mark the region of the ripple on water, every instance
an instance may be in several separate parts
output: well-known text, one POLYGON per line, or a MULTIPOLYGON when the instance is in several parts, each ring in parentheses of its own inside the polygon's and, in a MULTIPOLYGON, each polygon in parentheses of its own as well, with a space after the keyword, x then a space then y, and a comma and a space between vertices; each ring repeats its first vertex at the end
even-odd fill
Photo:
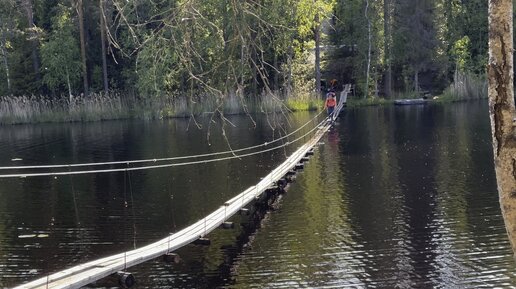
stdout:
MULTIPOLYGON (((492 165, 489 122, 485 103, 477 106, 469 103, 466 114, 456 106, 408 108, 374 108, 348 111, 324 140, 281 202, 281 206, 266 218, 250 243, 241 250, 234 247, 239 230, 210 233, 212 245, 208 247, 189 246, 178 251, 183 261, 179 264, 166 264, 159 258, 131 269, 138 281, 138 288, 516 288, 516 270, 500 214, 492 165)), ((230 194, 253 184, 275 164, 267 154, 242 165, 241 161, 208 166, 131 174, 132 184, 122 175, 73 177, 74 195, 67 178, 1 181, 0 187, 0 287, 10 287, 63 267, 159 239, 193 222, 229 198, 230 194)), ((28 127, 9 132, 16 137, 10 141, 0 136, 0 161, 20 157, 24 162, 49 163, 70 160, 116 160, 161 155, 182 155, 227 149, 226 142, 208 149, 198 141, 206 136, 195 130, 185 131, 189 123, 179 120, 156 122, 107 122, 74 126, 28 127)), ((253 145, 264 141, 244 125, 227 132, 233 143, 253 145)), ((117 288, 116 280, 105 279, 89 286, 99 288, 117 288)))

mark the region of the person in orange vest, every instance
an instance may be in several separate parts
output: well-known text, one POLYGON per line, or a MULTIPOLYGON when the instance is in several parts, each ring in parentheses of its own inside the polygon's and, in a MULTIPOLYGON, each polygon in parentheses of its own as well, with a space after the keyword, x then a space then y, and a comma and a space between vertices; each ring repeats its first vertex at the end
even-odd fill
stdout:
POLYGON ((328 116, 330 117, 332 116, 336 105, 336 101, 335 92, 331 90, 326 94, 326 98, 324 108, 327 109, 328 116))

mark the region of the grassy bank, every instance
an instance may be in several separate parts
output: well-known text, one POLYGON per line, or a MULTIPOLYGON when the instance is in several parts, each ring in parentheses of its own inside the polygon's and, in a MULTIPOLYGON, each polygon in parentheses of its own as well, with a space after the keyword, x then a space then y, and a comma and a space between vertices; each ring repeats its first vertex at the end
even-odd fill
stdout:
POLYGON ((349 99, 348 97, 347 102, 347 107, 352 108, 360 107, 365 106, 387 105, 393 103, 393 100, 386 99, 373 97, 374 98, 361 99, 355 98, 349 99))
POLYGON ((310 99, 306 100, 292 99, 288 99, 285 103, 286 106, 289 110, 294 111, 310 111, 317 110, 321 109, 324 105, 324 101, 321 99, 310 99))
MULTIPOLYGON (((456 73, 454 77, 455 81, 440 95, 433 97, 429 95, 429 99, 436 103, 442 103, 464 101, 487 98, 487 81, 485 75, 478 75, 470 73, 456 73)), ((398 93, 394 95, 392 99, 377 98, 375 97, 365 99, 361 98, 348 98, 347 105, 349 107, 374 106, 377 105, 386 105, 393 104, 395 99, 407 99, 420 98, 424 95, 413 92, 407 92, 403 93, 398 93)))
POLYGON ((70 122, 93 121, 134 118, 139 119, 157 119, 177 117, 187 117, 193 115, 204 115, 219 111, 225 114, 258 113, 285 110, 295 111, 308 110, 316 110, 322 107, 322 101, 314 98, 297 99, 293 98, 286 98, 280 99, 273 96, 262 96, 253 98, 227 97, 223 99, 209 96, 204 96, 193 100, 183 97, 171 96, 147 99, 117 94, 93 94, 88 97, 68 97, 52 98, 41 96, 0 97, 0 124, 12 124, 54 122, 70 122))
MULTIPOLYGON (((269 95, 264 95, 257 97, 243 98, 232 95, 224 98, 220 98, 208 96, 200 96, 193 100, 185 97, 171 96, 144 98, 118 94, 93 94, 88 97, 62 97, 54 98, 39 96, 0 97, 0 125, 30 123, 55 122, 72 122, 95 121, 132 118, 139 119, 157 119, 206 115, 219 111, 225 114, 262 113, 268 113, 274 111, 294 111, 321 110, 324 104, 324 100, 307 94, 297 97, 292 97, 269 95)), ((456 77, 458 81, 453 84, 441 95, 436 98, 433 102, 452 102, 483 98, 487 97, 487 89, 485 78, 469 75, 460 75, 456 77)), ((393 99, 412 98, 418 98, 413 94, 408 93, 397 95, 392 99, 387 99, 374 97, 365 99, 360 97, 348 97, 347 102, 347 108, 393 104, 393 99)))

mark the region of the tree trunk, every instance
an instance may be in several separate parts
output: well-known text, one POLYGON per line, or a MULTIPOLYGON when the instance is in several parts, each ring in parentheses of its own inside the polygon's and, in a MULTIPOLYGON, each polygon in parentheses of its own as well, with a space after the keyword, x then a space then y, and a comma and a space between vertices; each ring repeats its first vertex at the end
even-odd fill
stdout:
POLYGON ((287 84, 287 97, 290 97, 293 87, 292 80, 292 65, 293 53, 293 49, 292 45, 289 46, 288 55, 288 59, 287 61, 288 65, 287 84))
POLYGON ((101 40, 102 54, 103 76, 104 91, 107 95, 109 91, 108 82, 107 64, 106 39, 106 29, 107 29, 105 20, 104 5, 104 1, 106 0, 99 0, 100 12, 100 24, 101 40))
POLYGON ((4 48, 4 44, 2 43, 1 51, 3 58, 4 65, 6 77, 7 87, 7 91, 10 95, 11 92, 11 88, 10 75, 9 65, 7 56, 7 52, 4 48))
MULTIPOLYGON (((5 49, 6 41, 5 31, 1 33, 0 44, 0 52, 2 55, 5 70, 7 86, 7 91, 9 95, 11 93, 11 89, 10 72, 8 59, 7 50, 5 49)), ((2 22, 0 18, 0 27, 2 26, 2 22)))
POLYGON ((378 79, 375 75, 374 83, 375 87, 375 98, 378 98, 379 96, 378 83, 378 79))
POLYGON ((242 97, 243 96, 245 95, 244 91, 245 79, 245 62, 246 50, 245 52, 246 47, 244 43, 243 42, 241 46, 240 65, 240 79, 239 84, 241 92, 242 97))
POLYGON ((24 3, 25 8, 27 17, 30 41, 32 47, 32 51, 33 69, 38 83, 41 79, 40 72, 40 63, 38 53, 38 49, 37 38, 36 34, 34 30, 35 27, 32 0, 25 0, 24 3))
POLYGON ((488 80, 489 107, 492 132, 495 168, 501 209, 510 241, 514 252, 516 255, 516 127, 513 79, 513 22, 512 17, 513 5, 512 0, 489 0, 489 47, 488 80))
POLYGON ((371 54, 371 45, 372 47, 371 40, 371 22, 368 16, 369 2, 370 1, 366 0, 365 15, 366 20, 367 18, 368 38, 368 50, 367 59, 366 76, 365 87, 364 92, 365 90, 364 98, 367 98, 369 93, 369 80, 370 74, 371 54))
POLYGON ((416 69, 414 73, 414 89, 417 95, 418 93, 419 95, 419 69, 416 69))
POLYGON ((11 92, 11 88, 10 75, 9 65, 7 56, 7 52, 4 48, 4 44, 2 43, 1 51, 3 58, 4 65, 6 77, 7 87, 7 91, 10 95, 11 92))
POLYGON ((272 71, 274 74, 274 83, 273 87, 275 92, 279 91, 279 72, 278 72, 280 69, 278 63, 278 56, 276 51, 274 51, 273 64, 274 68, 272 71))
POLYGON ((73 104, 72 103, 72 97, 71 84, 69 74, 69 70, 67 65, 66 67, 66 78, 67 84, 69 95, 69 105, 73 104))
POLYGON ((320 61, 320 29, 319 16, 319 12, 316 12, 314 22, 314 26, 315 48, 315 68, 316 88, 316 92, 318 96, 321 94, 321 82, 320 61))
POLYGON ((80 44, 81 51, 82 67, 83 81, 84 95, 88 97, 88 77, 87 72, 86 53, 86 49, 84 27, 84 21, 83 4, 82 0, 77 0, 76 4, 76 8, 78 15, 79 26, 80 44))
POLYGON ((251 90, 252 88, 252 93, 253 97, 258 97, 258 75, 259 73, 257 65, 258 65, 257 59, 259 58, 258 52, 256 51, 256 47, 253 47, 252 52, 251 59, 251 63, 255 63, 252 66, 252 76, 253 80, 251 90))
POLYGON ((384 48, 385 52, 384 57, 385 68, 384 91, 386 97, 389 98, 392 96, 392 79, 391 58, 391 49, 390 51, 391 43, 391 25, 390 21, 391 15, 391 0, 384 0, 384 48))

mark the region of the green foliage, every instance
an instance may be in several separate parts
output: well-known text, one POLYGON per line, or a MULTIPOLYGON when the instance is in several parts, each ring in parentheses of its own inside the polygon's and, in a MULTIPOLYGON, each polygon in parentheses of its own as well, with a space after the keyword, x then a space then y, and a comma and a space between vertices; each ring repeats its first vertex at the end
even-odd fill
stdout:
POLYGON ((468 36, 465 36, 455 42, 452 49, 452 54, 454 57, 456 61, 457 67, 458 70, 463 71, 465 70, 471 59, 471 57, 470 53, 471 49, 470 47, 471 45, 470 40, 468 36))
MULTIPOLYGON (((314 29, 321 26, 324 51, 322 57, 324 79, 338 78, 339 84, 354 83, 357 95, 368 93, 370 98, 382 94, 387 72, 392 73, 394 94, 413 92, 417 83, 422 90, 440 93, 457 77, 456 69, 463 74, 483 75, 487 59, 487 2, 483 0, 274 0, 252 1, 220 0, 159 0, 153 1, 111 0, 102 2, 96 1, 83 1, 87 49, 86 58, 89 85, 93 92, 103 90, 102 53, 100 38, 100 16, 105 15, 108 39, 107 62, 109 88, 137 95, 141 106, 163 111, 164 116, 199 112, 206 109, 194 107, 202 102, 208 107, 223 106, 225 111, 233 111, 236 103, 279 93, 292 109, 301 109, 314 98, 314 29), (327 32, 334 45, 327 45, 327 32), (369 78, 365 75, 370 61, 369 78), (171 109, 170 105, 178 105, 178 109, 171 109), (169 107, 165 112, 159 105, 169 107)), ((55 96, 76 91, 81 87, 78 18, 73 1, 47 0, 29 2, 34 13, 34 26, 30 27, 27 15, 15 0, 0 1, 0 49, 1 66, 0 73, 0 95, 13 94, 51 93, 55 96), (41 80, 35 70, 38 57, 41 61, 41 80), (7 90, 7 70, 10 75, 11 90, 7 90)), ((284 103, 280 101, 267 106, 275 107, 284 103)))
MULTIPOLYGON (((366 72, 369 44, 368 33, 368 21, 365 16, 366 2, 362 0, 351 0, 349 1, 338 1, 335 10, 337 21, 335 26, 336 30, 331 36, 332 41, 340 47, 333 56, 332 62, 339 62, 339 65, 331 69, 333 74, 342 75, 339 81, 343 83, 352 83, 356 84, 357 93, 361 94, 365 92, 366 76, 366 72)), ((382 18, 380 18, 382 6, 380 1, 370 1, 367 11, 367 15, 371 21, 371 40, 372 44, 371 59, 371 72, 369 82, 369 92, 373 91, 374 81, 380 77, 380 70, 383 52, 382 41, 382 18)))
POLYGON ((302 56, 296 58, 292 65, 293 83, 293 97, 300 100, 305 101, 313 97, 313 89, 315 86, 315 82, 313 70, 313 64, 309 60, 309 53, 305 52, 302 56))
MULTIPOLYGON (((102 90, 102 60, 100 40, 100 17, 105 16, 108 39, 108 76, 111 87, 136 92, 145 99, 164 95, 188 97, 191 102, 207 95, 223 98, 231 94, 248 97, 281 90, 283 86, 294 87, 293 65, 306 59, 304 52, 313 47, 313 29, 330 16, 334 6, 334 0, 267 0, 259 2, 254 1, 214 0, 160 0, 156 1, 115 0, 102 2, 88 1, 83 2, 85 33, 87 45, 86 54, 87 73, 90 88, 96 91, 102 90)), ((78 16, 73 1, 42 0, 32 4, 36 28, 32 27, 28 30, 40 31, 41 41, 36 57, 41 57, 43 84, 56 95, 72 91, 80 86, 81 68, 78 40, 79 34, 78 16)), ((34 73, 29 72, 34 56, 28 39, 19 38, 11 58, 16 65, 13 70, 16 80, 16 92, 21 93, 37 89, 39 84, 29 89, 28 85, 37 84, 34 73)), ((16 20, 22 30, 28 31, 25 15, 20 14, 6 16, 16 20)))
POLYGON ((335 0, 301 0, 297 2, 296 6, 297 24, 297 29, 300 39, 312 38, 313 32, 315 25, 320 25, 322 20, 330 18, 335 4, 335 0), (320 19, 316 22, 316 18, 320 19))
MULTIPOLYGON (((457 0, 385 0, 383 1, 370 1, 369 14, 372 24, 372 43, 371 76, 369 90, 375 91, 372 85, 377 79, 380 88, 384 87, 387 69, 392 72, 393 89, 399 92, 415 90, 416 81, 421 90, 439 93, 451 83, 456 68, 477 74, 484 74, 487 57, 487 2, 482 0, 461 1, 457 0)), ((365 1, 359 0, 338 1, 335 9, 336 19, 336 29, 331 38, 334 44, 340 46, 333 55, 333 61, 338 62, 339 66, 329 68, 335 73, 339 73, 342 78, 341 82, 351 82, 356 84, 360 95, 363 86, 366 82, 365 75, 367 59, 368 42, 367 19, 365 15, 365 1), (340 74, 337 67, 345 67, 340 74)))
MULTIPOLYGON (((417 78, 422 73, 427 73, 429 79, 433 78, 444 69, 443 65, 440 61, 436 61, 438 43, 436 27, 434 22, 435 14, 435 5, 434 1, 426 0, 417 0, 413 2, 400 1, 398 8, 395 15, 399 24, 394 27, 393 50, 394 63, 410 77, 406 79, 410 85, 404 89, 415 88, 417 78)), ((424 89, 429 89, 435 83, 429 83, 425 85, 420 82, 418 85, 424 89)))
POLYGON ((309 111, 321 109, 324 105, 324 104, 323 100, 314 98, 304 100, 293 98, 286 100, 286 107, 292 111, 309 111))
POLYGON ((78 42, 74 35, 72 19, 70 10, 65 7, 60 5, 58 8, 59 12, 52 20, 52 24, 53 30, 48 39, 41 45, 41 55, 43 75, 43 81, 52 91, 57 92, 61 89, 67 89, 68 86, 75 88, 79 85, 79 81, 81 76, 81 66, 78 42))
POLYGON ((174 57, 172 49, 169 48, 169 46, 162 43, 167 41, 164 39, 150 39, 149 42, 138 55, 136 64, 137 80, 137 87, 140 95, 146 97, 159 96, 169 93, 175 88, 179 87, 179 83, 177 79, 178 72, 174 70, 175 64, 178 61, 174 57))
POLYGON ((470 1, 465 1, 462 5, 463 8, 457 19, 460 23, 458 30, 462 32, 460 35, 468 36, 471 44, 470 51, 472 62, 470 70, 474 73, 479 74, 484 74, 487 62, 488 42, 488 2, 481 0, 472 0, 470 1))

